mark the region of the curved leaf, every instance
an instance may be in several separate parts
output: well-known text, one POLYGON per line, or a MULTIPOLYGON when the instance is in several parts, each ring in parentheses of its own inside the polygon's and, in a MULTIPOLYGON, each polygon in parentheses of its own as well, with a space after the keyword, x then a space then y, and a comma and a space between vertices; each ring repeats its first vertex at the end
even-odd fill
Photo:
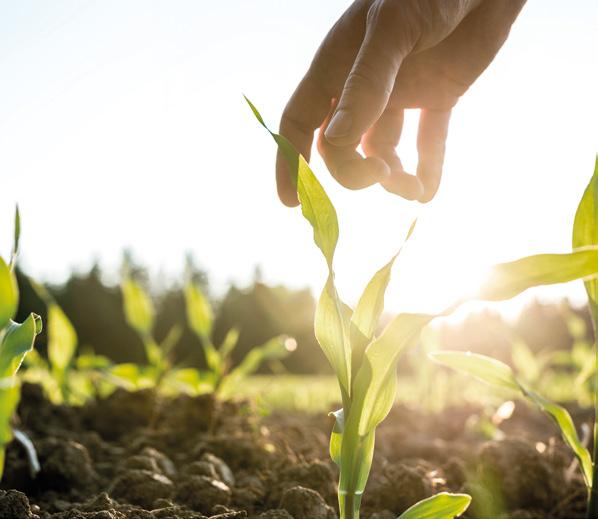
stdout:
POLYGON ((390 280, 393 265, 398 255, 398 252, 389 262, 374 274, 362 294, 351 317, 350 326, 350 339, 352 358, 351 363, 354 377, 356 375, 363 358, 364 353, 367 346, 371 340, 378 326, 379 320, 384 308, 384 299, 386 290, 390 280))
POLYGON ((450 351, 442 350, 429 353, 428 355, 433 361, 451 368, 462 373, 470 375, 486 383, 502 389, 520 392, 520 387, 512 370, 507 364, 487 356, 470 352, 450 351))
POLYGON ((6 379, 2 379, 2 383, 0 389, 0 449, 3 449, 5 445, 12 440, 12 436, 11 420, 13 415, 16 410, 20 397, 20 387, 17 379, 13 377, 6 379))
POLYGON ((10 269, 13 270, 16 263, 17 257, 19 250, 20 233, 21 231, 20 214, 18 204, 15 209, 14 230, 13 239, 13 243, 10 262, 10 269))
POLYGON ((236 346, 238 342, 240 334, 240 330, 234 326, 233 328, 229 329, 219 349, 219 353, 222 359, 227 359, 230 355, 236 346))
POLYGON ((493 269, 489 280, 482 288, 476 298, 484 300, 497 301, 509 299, 532 287, 569 282, 577 279, 590 278, 598 276, 598 247, 584 250, 579 250, 566 254, 542 254, 525 257, 515 261, 496 265, 493 269))
POLYGON ((64 371, 70 363, 76 350, 77 344, 77 335, 71 322, 58 305, 54 303, 50 303, 48 310, 48 358, 53 368, 59 371, 64 371))
POLYGON ((329 416, 334 416, 335 422, 331 433, 329 449, 331 458, 338 467, 341 468, 341 454, 344 426, 344 409, 340 409, 330 413, 329 416))
POLYGON ((25 356, 33 347, 35 338, 41 331, 41 318, 37 315, 32 313, 21 325, 11 321, 7 328, 0 347, 0 378, 11 377, 15 375, 21 364, 25 356))
POLYGON ((509 366, 495 359, 482 355, 469 352, 437 351, 429 354, 430 358, 438 363, 449 367, 455 370, 472 376, 482 381, 502 389, 517 391, 525 396, 544 412, 552 418, 557 425, 565 442, 571 449, 580 462, 586 483, 591 489, 592 481, 592 460, 589 451, 584 447, 579 438, 572 419, 567 410, 543 397, 529 390, 516 379, 514 374, 509 366))
MULTIPOLYGON (((598 157, 597 155, 593 175, 583 195, 576 212, 573 229, 573 246, 575 249, 585 247, 598 245, 598 157)), ((584 283, 590 299, 597 308, 598 306, 598 278, 584 283)))
POLYGON ((265 123, 263 118, 257 109, 249 99, 244 96, 258 122, 270 133, 287 162, 290 175, 297 187, 297 192, 301 205, 302 214, 309 222, 313 229, 313 235, 315 243, 322 252, 330 269, 332 268, 333 258, 338 239, 339 231, 337 215, 333 205, 303 156, 299 154, 291 143, 283 136, 272 132, 265 123))
POLYGON ((299 154, 298 165, 298 177, 297 190, 303 216, 309 221, 313 229, 313 239, 322 252, 331 270, 336 246, 338 241, 339 231, 338 221, 336 212, 328 196, 303 157, 299 154))
POLYGON ((421 501, 417 503, 400 515, 398 519, 452 519, 461 515, 468 509, 472 498, 466 494, 452 494, 443 492, 421 501))
POLYGON ((0 331, 4 328, 15 315, 18 307, 19 295, 17 284, 14 276, 9 267, 0 256, 0 331))
POLYGON ((552 402, 538 394, 522 387, 522 392, 545 413, 551 417, 558 427, 564 441, 571 449, 580 462, 584 479, 588 488, 592 488, 593 481, 592 468, 593 468, 591 455, 588 449, 584 447, 578 436, 574 423, 568 411, 561 406, 552 402))
POLYGON ((429 323, 435 316, 427 314, 413 314, 403 313, 395 317, 381 335, 368 346, 353 385, 354 389, 352 411, 349 417, 350 421, 358 419, 359 423, 358 430, 360 435, 364 436, 375 428, 387 415, 395 400, 396 376, 396 366, 401 353, 416 342, 423 327, 429 323))
POLYGON ((351 311, 349 307, 341 303, 333 283, 332 275, 330 275, 322 292, 316 307, 314 325, 316 339, 337 376, 340 384, 346 394, 350 394, 350 350, 348 338, 348 325, 351 311))
POLYGON ((149 297, 139 283, 128 277, 124 277, 121 286, 125 316, 128 324, 141 335, 145 336, 150 335, 153 327, 155 313, 153 305, 149 297))
POLYGON ((184 294, 185 298, 187 319, 189 326, 198 337, 203 340, 208 339, 211 335, 213 323, 213 311, 207 299, 198 285, 190 281, 185 284, 184 294))

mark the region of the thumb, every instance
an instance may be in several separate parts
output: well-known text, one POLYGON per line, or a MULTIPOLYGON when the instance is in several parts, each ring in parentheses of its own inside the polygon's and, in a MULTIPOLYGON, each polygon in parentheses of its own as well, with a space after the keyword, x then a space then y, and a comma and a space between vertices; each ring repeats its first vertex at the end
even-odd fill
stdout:
POLYGON ((368 13, 365 36, 352 68, 345 83, 337 108, 325 133, 326 140, 336 146, 346 146, 358 143, 363 135, 378 119, 383 112, 391 95, 399 68, 404 58, 411 50, 415 43, 411 43, 413 30, 402 31, 401 27, 406 25, 408 21, 402 15, 401 11, 393 7, 387 8, 392 3, 382 1, 374 4, 368 13))

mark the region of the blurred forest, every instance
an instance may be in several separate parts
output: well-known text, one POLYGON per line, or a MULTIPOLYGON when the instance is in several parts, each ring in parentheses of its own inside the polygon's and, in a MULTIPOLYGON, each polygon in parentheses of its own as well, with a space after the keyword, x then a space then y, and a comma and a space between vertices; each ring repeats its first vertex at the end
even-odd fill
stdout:
MULTIPOLYGON (((212 302, 217 313, 213 337, 218 344, 229 329, 235 326, 240 329, 240 340, 233 357, 234 364, 252 348, 279 334, 287 334, 297 339, 298 349, 275 368, 297 374, 321 374, 330 372, 326 359, 317 344, 313 331, 314 297, 309 289, 295 290, 282 286, 269 286, 260 280, 259 269, 253 280, 247 287, 231 286, 221 300, 212 302)), ((459 324, 444 324, 438 330, 436 347, 472 351, 486 354, 510 363, 511 357, 511 345, 518 340, 524 341, 533 353, 570 349, 574 341, 571 325, 576 323, 588 340, 592 340, 592 326, 587 308, 573 308, 566 299, 556 303, 533 302, 525 308, 514 322, 507 322, 499 313, 488 311, 471 314, 459 324)), ((76 328, 81 348, 90 348, 97 354, 104 355, 116 362, 131 362, 144 363, 144 348, 138 336, 125 322, 120 286, 105 283, 100 268, 96 265, 86 274, 73 274, 65 284, 48 287, 76 328)), ((161 341, 175 324, 183 325, 183 334, 172 354, 176 365, 204 367, 204 359, 199 340, 186 325, 184 300, 180 285, 173 284, 165 288, 151 290, 157 312, 155 335, 161 341)), ((18 319, 24 319, 32 310, 45 318, 45 304, 37 296, 25 274, 18 270, 17 274, 21 295, 18 319)), ((209 277, 206 272, 194 267, 192 275, 202 286, 206 294, 210 295, 209 277)), ((152 287, 145 268, 135 265, 133 274, 148 287, 152 287)), ((37 341, 37 349, 45 355, 46 332, 37 341)), ((261 372, 270 372, 273 366, 264 366, 261 372)), ((405 363, 403 369, 409 369, 409 363, 405 363)))

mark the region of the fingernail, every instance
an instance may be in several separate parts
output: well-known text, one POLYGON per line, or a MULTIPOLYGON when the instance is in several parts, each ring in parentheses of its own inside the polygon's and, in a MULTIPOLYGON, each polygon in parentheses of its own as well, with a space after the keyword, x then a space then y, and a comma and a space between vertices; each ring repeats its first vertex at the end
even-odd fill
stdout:
POLYGON ((330 122, 325 132, 326 138, 330 140, 346 137, 350 132, 352 123, 352 116, 348 111, 341 109, 336 112, 330 122))

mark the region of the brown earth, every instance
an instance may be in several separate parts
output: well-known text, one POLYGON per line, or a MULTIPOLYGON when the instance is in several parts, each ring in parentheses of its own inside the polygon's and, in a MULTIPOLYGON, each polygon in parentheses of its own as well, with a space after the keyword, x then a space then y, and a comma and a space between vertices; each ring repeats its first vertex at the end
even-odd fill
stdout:
MULTIPOLYGON (((51 405, 43 396, 39 387, 25 384, 19 409, 20 427, 34 442, 43 470, 32 480, 24 450, 14 441, 8 448, 5 476, 0 493, 0 519, 207 519, 333 519, 337 517, 335 486, 337 471, 327 453, 331 419, 326 416, 277 413, 263 418, 247 403, 218 402, 209 396, 157 399, 153 391, 127 392, 119 390, 106 399, 78 408, 51 405)), ((549 419, 519 403, 513 415, 500 425, 501 440, 490 440, 482 427, 484 412, 480 407, 452 407, 435 416, 399 405, 378 429, 375 461, 362 506, 362 519, 393 519, 415 502, 442 490, 469 492, 475 499, 466 516, 471 519, 499 519, 584 518, 585 489, 578 470, 569 470, 572 458, 549 419)), ((589 416, 581 411, 574 417, 578 423, 589 416)))

